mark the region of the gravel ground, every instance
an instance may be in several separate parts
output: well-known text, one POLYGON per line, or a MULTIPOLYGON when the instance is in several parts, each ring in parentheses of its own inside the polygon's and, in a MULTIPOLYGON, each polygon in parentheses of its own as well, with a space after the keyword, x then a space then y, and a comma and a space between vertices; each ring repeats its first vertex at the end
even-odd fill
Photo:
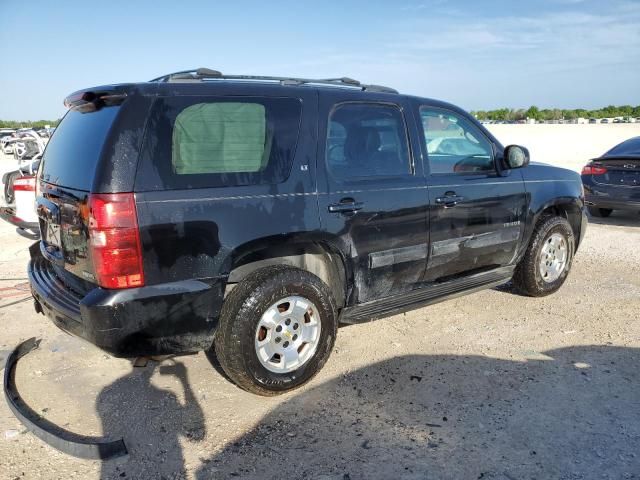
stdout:
POLYGON ((33 310, 25 285, 28 240, 19 237, 7 223, 0 224, 0 362, 19 341, 33 336, 42 337, 42 346, 19 363, 16 380, 24 399, 47 419, 72 431, 87 435, 124 436, 130 456, 106 463, 79 460, 57 452, 26 431, 0 401, 0 479, 27 478, 181 478, 428 479, 525 479, 640 478, 640 248, 640 215, 614 213, 612 217, 591 223, 566 284, 557 294, 539 300, 515 295, 505 286, 367 324, 340 328, 334 352, 323 371, 306 387, 276 398, 260 398, 239 390, 219 374, 205 354, 181 357, 135 369, 129 360, 114 359, 78 339, 65 335, 33 310))

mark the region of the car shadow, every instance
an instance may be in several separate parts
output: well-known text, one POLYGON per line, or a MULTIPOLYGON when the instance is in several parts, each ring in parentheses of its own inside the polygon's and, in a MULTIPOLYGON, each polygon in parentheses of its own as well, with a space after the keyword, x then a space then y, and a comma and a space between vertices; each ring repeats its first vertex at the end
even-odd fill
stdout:
POLYGON ((614 210, 609 217, 596 217, 589 215, 588 219, 589 223, 600 225, 631 227, 640 227, 640 211, 632 211, 614 210))
POLYGON ((394 358, 358 369, 292 395, 259 422, 251 431, 227 445, 223 450, 207 459, 196 473, 198 479, 223 478, 368 479, 372 478, 421 479, 636 478, 640 468, 640 349, 608 346, 575 346, 543 352, 528 351, 524 345, 521 361, 475 356, 449 355, 413 355, 394 358))

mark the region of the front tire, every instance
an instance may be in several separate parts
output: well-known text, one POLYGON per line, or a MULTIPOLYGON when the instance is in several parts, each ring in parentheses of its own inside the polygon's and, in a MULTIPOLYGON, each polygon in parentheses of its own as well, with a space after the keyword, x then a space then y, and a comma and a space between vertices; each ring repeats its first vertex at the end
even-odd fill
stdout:
POLYGON ((214 342, 216 355, 223 370, 239 387, 252 393, 267 396, 279 394, 299 387, 310 380, 323 366, 329 357, 334 344, 337 330, 337 309, 329 288, 320 278, 304 270, 287 266, 270 266, 256 271, 236 285, 225 300, 214 342))
POLYGON ((566 279, 570 270, 575 250, 575 240, 572 228, 565 218, 554 216, 544 216, 537 224, 526 252, 524 256, 516 268, 513 279, 514 286, 521 293, 529 296, 538 297, 545 296, 555 292, 560 288, 566 279))
POLYGON ((613 209, 604 208, 592 207, 587 207, 588 211, 591 216, 596 217, 605 218, 610 216, 613 210, 613 209))

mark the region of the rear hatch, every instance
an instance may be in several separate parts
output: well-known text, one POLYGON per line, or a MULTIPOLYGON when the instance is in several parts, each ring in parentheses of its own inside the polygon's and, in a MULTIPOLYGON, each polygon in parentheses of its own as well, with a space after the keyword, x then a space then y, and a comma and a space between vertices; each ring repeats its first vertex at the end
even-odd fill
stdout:
MULTIPOLYGON (((70 108, 47 145, 38 175, 36 199, 41 238, 40 250, 45 258, 51 262, 56 273, 66 286, 82 293, 98 285, 104 286, 99 271, 110 263, 109 255, 114 256, 114 250, 105 251, 104 245, 111 239, 127 239, 126 233, 121 236, 123 221, 112 215, 122 213, 120 206, 124 196, 124 205, 132 211, 135 219, 135 207, 132 194, 95 194, 96 177, 101 169, 101 162, 112 162, 112 157, 106 154, 112 131, 120 113, 125 95, 96 96, 95 92, 81 92, 68 97, 65 102, 70 108), (107 221, 111 221, 109 228, 96 228, 107 221)), ((116 250, 115 254, 126 252, 116 250)))
POLYGON ((614 185, 627 187, 634 186, 640 186, 640 157, 605 157, 595 160, 591 163, 595 166, 603 167, 606 171, 605 173, 593 176, 594 182, 599 184, 614 185))

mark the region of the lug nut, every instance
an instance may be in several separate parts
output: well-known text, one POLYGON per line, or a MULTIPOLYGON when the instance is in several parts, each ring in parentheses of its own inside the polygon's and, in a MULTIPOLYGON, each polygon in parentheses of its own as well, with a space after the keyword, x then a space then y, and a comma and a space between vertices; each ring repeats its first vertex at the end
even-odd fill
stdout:
POLYGON ((294 336, 293 334, 292 340, 295 341, 297 340, 298 336, 296 333, 294 336))
POLYGON ((287 348, 289 346, 289 342, 287 341, 285 341, 283 345, 284 348, 287 348))
POLYGON ((276 328, 276 332, 281 332, 282 330, 282 326, 280 325, 279 324, 276 328))
POLYGON ((296 330, 297 330, 298 326, 299 326, 298 323, 296 323, 293 325, 293 329, 296 330))
POLYGON ((286 319, 285 323, 287 326, 290 325, 291 321, 291 319, 286 319))
POLYGON ((280 343, 281 339, 280 337, 276 337, 275 341, 277 342, 275 343, 280 343))

